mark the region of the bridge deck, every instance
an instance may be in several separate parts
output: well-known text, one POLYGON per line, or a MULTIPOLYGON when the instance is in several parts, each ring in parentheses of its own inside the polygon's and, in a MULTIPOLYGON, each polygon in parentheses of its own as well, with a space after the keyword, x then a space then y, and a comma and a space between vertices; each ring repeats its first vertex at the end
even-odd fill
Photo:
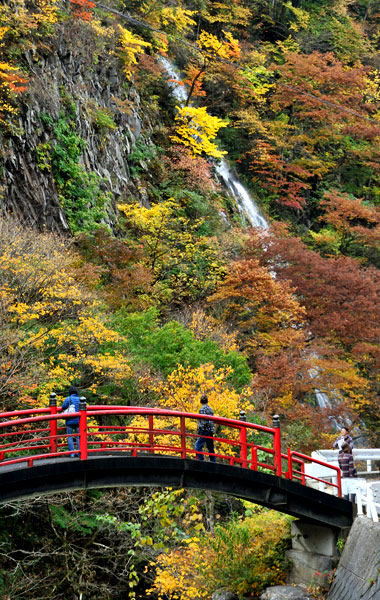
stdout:
POLYGON ((35 462, 32 468, 28 467, 23 463, 3 466, 0 470, 0 502, 7 502, 39 495, 56 493, 73 490, 97 488, 131 486, 163 486, 198 489, 203 489, 231 495, 316 523, 324 524, 338 528, 351 526, 353 519, 353 504, 345 500, 270 474, 222 464, 156 455, 140 455, 136 457, 124 455, 115 455, 93 455, 86 460, 64 457, 41 459, 35 462))

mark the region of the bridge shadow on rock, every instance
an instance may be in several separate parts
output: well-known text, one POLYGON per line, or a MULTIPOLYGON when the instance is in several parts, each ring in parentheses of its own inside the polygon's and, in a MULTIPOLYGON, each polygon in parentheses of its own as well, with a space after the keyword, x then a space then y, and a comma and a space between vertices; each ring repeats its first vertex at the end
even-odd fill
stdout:
POLYGON ((334 528, 351 527, 353 520, 353 503, 334 496, 267 473, 222 464, 163 456, 141 455, 134 457, 123 455, 102 455, 83 460, 68 458, 58 458, 42 459, 35 462, 33 468, 21 463, 2 467, 0 474, 0 503, 29 498, 35 496, 85 489, 132 486, 149 486, 200 489, 231 495, 302 519, 314 523, 324 524, 334 528))

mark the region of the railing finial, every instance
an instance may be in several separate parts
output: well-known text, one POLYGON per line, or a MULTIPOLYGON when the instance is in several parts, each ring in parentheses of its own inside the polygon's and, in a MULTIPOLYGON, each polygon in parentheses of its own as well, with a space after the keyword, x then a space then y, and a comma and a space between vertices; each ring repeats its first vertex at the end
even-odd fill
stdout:
POLYGON ((280 428, 280 418, 277 414, 273 416, 272 420, 272 424, 273 428, 280 428))
POLYGON ((49 405, 50 407, 55 406, 57 406, 57 402, 56 393, 51 391, 49 401, 49 405))
POLYGON ((239 416, 239 420, 242 421, 247 421, 246 411, 242 409, 243 410, 240 410, 239 416))

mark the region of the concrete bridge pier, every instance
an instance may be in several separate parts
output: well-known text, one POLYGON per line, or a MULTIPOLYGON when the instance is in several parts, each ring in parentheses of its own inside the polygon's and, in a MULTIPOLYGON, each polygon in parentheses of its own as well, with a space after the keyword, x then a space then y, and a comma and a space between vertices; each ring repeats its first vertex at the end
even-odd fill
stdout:
POLYGON ((292 522, 291 526, 292 540, 292 549, 287 551, 287 556, 291 560, 293 565, 288 577, 288 583, 302 584, 307 586, 312 583, 316 586, 326 586, 333 570, 337 567, 339 560, 339 554, 337 548, 337 543, 339 538, 346 539, 351 528, 338 529, 323 525, 319 525, 304 521, 300 519, 292 522))

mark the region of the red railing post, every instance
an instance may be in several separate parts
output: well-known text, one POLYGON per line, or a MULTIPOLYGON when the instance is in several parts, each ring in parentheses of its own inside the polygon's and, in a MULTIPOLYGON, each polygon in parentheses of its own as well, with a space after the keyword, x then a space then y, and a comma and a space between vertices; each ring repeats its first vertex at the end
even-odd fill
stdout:
POLYGON ((87 412, 86 401, 85 403, 86 397, 80 397, 79 410, 80 414, 79 421, 80 457, 81 460, 87 460, 88 454, 87 426, 87 412))
POLYGON ((154 453, 154 417, 151 413, 148 417, 149 437, 149 451, 150 453, 154 453))
POLYGON ((305 468, 305 463, 302 463, 301 466, 301 481, 302 485, 306 485, 305 468))
MULTIPOLYGON (((49 426, 50 434, 49 432, 50 444, 50 453, 57 453, 57 419, 49 419, 49 426)), ((57 402, 56 395, 53 391, 50 395, 49 401, 50 415, 57 415, 57 402)))
POLYGON ((181 416, 180 419, 181 442, 181 458, 186 459, 187 454, 186 443, 186 421, 184 416, 181 416))
POLYGON ((273 446, 274 452, 274 463, 276 475, 280 477, 282 476, 282 467, 281 444, 281 436, 280 423, 280 419, 278 415, 274 415, 272 421, 272 425, 275 431, 274 432, 273 446))
POLYGON ((251 469, 253 470, 257 470, 258 464, 258 460, 257 447, 252 444, 251 447, 251 469))
POLYGON ((241 426, 240 429, 240 439, 239 437, 240 445, 240 456, 242 467, 247 468, 247 431, 245 426, 241 426))
POLYGON ((287 478, 290 480, 292 480, 293 476, 292 457, 290 448, 288 447, 287 451, 288 459, 288 465, 287 478))
POLYGON ((337 472, 337 479, 338 493, 338 497, 342 497, 342 493, 341 476, 341 472, 339 469, 337 472))

